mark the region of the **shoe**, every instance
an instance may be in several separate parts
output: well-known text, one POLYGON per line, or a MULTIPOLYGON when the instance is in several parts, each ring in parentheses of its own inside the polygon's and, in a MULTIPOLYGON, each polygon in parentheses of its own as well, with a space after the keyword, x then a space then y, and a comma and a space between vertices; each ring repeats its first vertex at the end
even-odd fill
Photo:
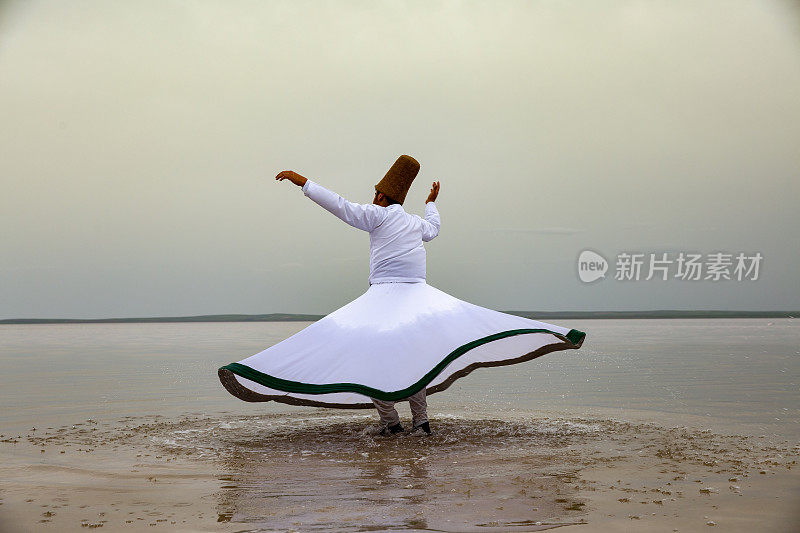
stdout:
POLYGON ((402 426, 401 423, 397 423, 397 424, 389 426, 390 425, 385 425, 380 432, 381 435, 394 434, 405 431, 402 426))
POLYGON ((421 429, 427 434, 432 434, 429 423, 430 422, 426 421, 422 423, 413 427, 412 431, 419 429, 421 429))

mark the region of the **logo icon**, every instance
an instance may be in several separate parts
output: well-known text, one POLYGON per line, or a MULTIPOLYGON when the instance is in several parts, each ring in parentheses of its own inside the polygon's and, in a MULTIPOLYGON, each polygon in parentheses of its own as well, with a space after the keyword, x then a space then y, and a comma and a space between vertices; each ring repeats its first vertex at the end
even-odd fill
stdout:
POLYGON ((608 263, 605 258, 597 253, 590 250, 583 250, 578 257, 578 274, 581 281, 585 283, 589 283, 605 277, 608 267, 608 263))

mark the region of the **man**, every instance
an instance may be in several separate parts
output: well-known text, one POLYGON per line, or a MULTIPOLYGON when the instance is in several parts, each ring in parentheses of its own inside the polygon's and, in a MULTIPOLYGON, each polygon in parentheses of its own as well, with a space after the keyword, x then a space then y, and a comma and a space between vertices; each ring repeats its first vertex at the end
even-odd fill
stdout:
MULTIPOLYGON (((433 183, 425 205, 425 218, 406 213, 402 207, 407 193, 420 168, 419 163, 411 156, 401 155, 377 185, 372 204, 359 204, 350 202, 333 192, 293 171, 282 171, 275 178, 279 181, 288 180, 301 187, 306 196, 351 226, 369 232, 370 238, 370 285, 377 283, 413 283, 426 282, 426 256, 423 244, 439 235, 440 217, 435 203, 440 187, 439 181, 433 183)), ((426 391, 424 386, 420 391, 407 398, 411 406, 413 431, 420 430, 430 435, 431 431, 427 416, 426 391)), ((382 432, 393 434, 404 431, 393 401, 384 401, 372 398, 382 423, 382 432)))

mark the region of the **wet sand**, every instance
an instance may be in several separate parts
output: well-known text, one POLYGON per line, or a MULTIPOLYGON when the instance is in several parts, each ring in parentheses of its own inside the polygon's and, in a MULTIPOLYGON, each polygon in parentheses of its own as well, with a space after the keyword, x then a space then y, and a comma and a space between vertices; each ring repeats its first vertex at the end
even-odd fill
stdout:
POLYGON ((434 435, 406 434, 394 437, 374 436, 375 414, 309 410, 304 415, 280 414, 244 417, 231 414, 172 417, 146 416, 42 428, 0 437, 2 531, 83 531, 90 529, 133 531, 317 531, 424 530, 447 531, 536 531, 560 526, 562 531, 696 531, 714 527, 722 531, 796 531, 800 498, 800 478, 797 467, 800 444, 775 436, 742 436, 685 427, 667 427, 602 418, 516 416, 502 419, 463 417, 444 412, 433 413, 434 435))

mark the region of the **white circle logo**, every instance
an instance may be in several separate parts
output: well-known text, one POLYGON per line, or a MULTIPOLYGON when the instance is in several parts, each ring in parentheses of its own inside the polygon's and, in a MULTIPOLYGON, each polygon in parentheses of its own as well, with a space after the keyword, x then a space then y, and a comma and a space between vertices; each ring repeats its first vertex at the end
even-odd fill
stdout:
POLYGON ((605 258, 597 253, 590 250, 583 250, 578 257, 578 274, 581 281, 585 283, 589 283, 605 277, 608 267, 608 263, 605 258))

